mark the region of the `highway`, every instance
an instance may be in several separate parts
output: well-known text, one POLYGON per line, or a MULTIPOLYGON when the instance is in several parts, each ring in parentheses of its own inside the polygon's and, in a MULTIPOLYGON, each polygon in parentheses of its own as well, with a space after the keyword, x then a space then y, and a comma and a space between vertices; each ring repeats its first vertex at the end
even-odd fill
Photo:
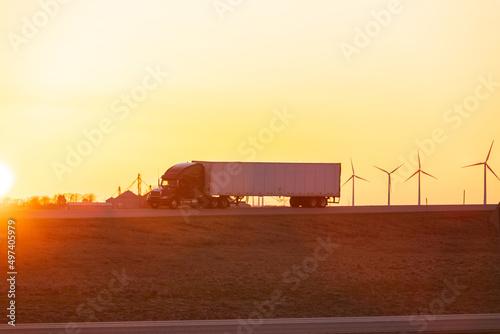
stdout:
POLYGON ((493 211, 497 205, 433 205, 425 206, 407 205, 403 206, 397 205, 392 206, 331 206, 324 208, 302 208, 278 207, 249 207, 241 208, 233 207, 226 209, 194 209, 189 207, 172 210, 167 208, 153 209, 99 209, 77 210, 30 210, 11 212, 0 212, 0 217, 56 219, 109 218, 144 217, 168 217, 203 216, 222 216, 275 215, 330 214, 363 213, 400 212, 448 212, 471 211, 493 211))
POLYGON ((243 320, 207 320, 185 321, 159 321, 99 323, 47 324, 19 324, 14 327, 7 325, 0 325, 0 332, 9 332, 23 334, 59 334, 68 333, 99 334, 103 333, 124 334, 138 333, 145 334, 153 333, 184 334, 252 334, 301 334, 332 333, 403 333, 407 332, 430 333, 490 333, 500 331, 500 314, 475 314, 473 315, 429 315, 407 316, 355 317, 323 318, 267 319, 243 320))

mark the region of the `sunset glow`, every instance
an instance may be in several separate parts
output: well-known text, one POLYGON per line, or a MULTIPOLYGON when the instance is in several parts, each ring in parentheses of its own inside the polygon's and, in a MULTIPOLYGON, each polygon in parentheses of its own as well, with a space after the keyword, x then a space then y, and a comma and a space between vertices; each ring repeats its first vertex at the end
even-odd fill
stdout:
MULTIPOLYGON (((0 45, 0 160, 8 161, 17 181, 0 162, 0 196, 23 197, 69 192, 94 193, 101 202, 113 194, 119 186, 126 188, 140 172, 144 180, 155 187, 157 176, 176 163, 195 160, 226 161, 325 162, 342 163, 342 184, 351 176, 350 158, 354 161, 356 173, 370 181, 356 183, 356 205, 383 205, 387 203, 387 176, 372 166, 390 170, 404 164, 392 177, 392 204, 417 204, 417 181, 403 182, 418 169, 417 150, 424 170, 439 179, 422 178, 422 201, 434 204, 462 204, 464 190, 467 204, 483 203, 483 175, 480 168, 460 168, 483 159, 495 139, 488 165, 500 176, 500 2, 494 0, 476 1, 424 1, 412 2, 388 0, 366 1, 233 1, 230 7, 216 7, 213 1, 46 1, 28 0, 19 2, 5 1, 0 4, 0 45)), ((500 181, 488 174, 488 203, 500 201, 500 181)), ((350 204, 351 183, 342 187, 341 206, 350 204)))

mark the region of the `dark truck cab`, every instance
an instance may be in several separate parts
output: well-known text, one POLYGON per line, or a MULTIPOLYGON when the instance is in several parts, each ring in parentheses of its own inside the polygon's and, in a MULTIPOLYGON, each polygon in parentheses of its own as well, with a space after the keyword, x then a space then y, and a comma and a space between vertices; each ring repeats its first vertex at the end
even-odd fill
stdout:
POLYGON ((181 204, 186 204, 194 206, 198 205, 204 200, 205 176, 204 165, 192 162, 190 163, 180 163, 173 166, 165 172, 159 181, 159 186, 153 189, 147 197, 147 204, 154 208, 161 206, 168 206, 173 209, 177 208, 181 204))

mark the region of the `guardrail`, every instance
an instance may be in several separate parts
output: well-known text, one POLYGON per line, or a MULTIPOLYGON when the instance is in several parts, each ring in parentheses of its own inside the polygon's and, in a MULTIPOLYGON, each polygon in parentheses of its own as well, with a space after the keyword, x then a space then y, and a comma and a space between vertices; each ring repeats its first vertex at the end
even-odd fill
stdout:
POLYGON ((118 334, 143 333, 194 334, 288 334, 351 333, 452 333, 488 333, 500 331, 500 314, 465 314, 463 315, 424 315, 402 316, 354 317, 320 318, 266 319, 242 320, 207 320, 185 321, 157 321, 101 323, 19 324, 14 327, 7 325, 0 325, 0 332, 50 334, 80 333, 85 334, 109 333, 118 334))

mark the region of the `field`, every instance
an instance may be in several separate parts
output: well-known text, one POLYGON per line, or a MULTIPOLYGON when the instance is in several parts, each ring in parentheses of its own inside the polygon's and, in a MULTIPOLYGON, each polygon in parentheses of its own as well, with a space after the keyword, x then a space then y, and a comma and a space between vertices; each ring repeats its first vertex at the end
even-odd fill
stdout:
MULTIPOLYGON (((278 216, 192 217, 187 221, 177 217, 112 219, 18 220, 16 256, 18 274, 16 291, 17 321, 23 323, 41 322, 218 319, 262 317, 269 318, 474 313, 500 313, 500 235, 489 220, 490 212, 464 212, 460 213, 397 213, 278 216)), ((1 262, 1 271, 8 272, 6 256, 1 262)), ((0 305, 7 305, 6 293, 1 292, 0 305)))

